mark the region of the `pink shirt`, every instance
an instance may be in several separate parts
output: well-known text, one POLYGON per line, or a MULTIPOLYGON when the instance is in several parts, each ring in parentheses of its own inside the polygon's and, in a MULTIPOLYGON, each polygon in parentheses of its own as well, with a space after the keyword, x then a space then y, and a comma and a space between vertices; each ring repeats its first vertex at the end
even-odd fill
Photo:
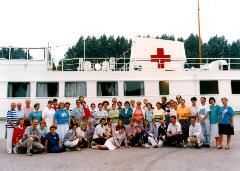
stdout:
POLYGON ((25 108, 23 108, 24 114, 25 119, 29 119, 29 115, 33 110, 34 109, 30 107, 30 108, 23 107, 25 108))

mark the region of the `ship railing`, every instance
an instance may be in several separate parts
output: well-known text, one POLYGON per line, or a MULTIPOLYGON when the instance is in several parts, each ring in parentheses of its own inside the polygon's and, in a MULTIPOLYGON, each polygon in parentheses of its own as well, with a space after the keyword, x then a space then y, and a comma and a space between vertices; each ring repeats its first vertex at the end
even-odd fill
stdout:
MULTIPOLYGON (((152 61, 148 58, 118 58, 112 57, 110 58, 76 58, 66 59, 60 60, 57 67, 51 70, 64 71, 136 71, 159 70, 163 70, 174 71, 178 70, 187 71, 211 71, 232 70, 240 70, 240 58, 203 58, 201 64, 199 58, 175 59, 173 59, 169 62, 164 62, 163 58, 152 61), (164 64, 163 67, 159 67, 160 64, 164 64)), ((53 62, 49 61, 47 62, 50 64, 53 62)))

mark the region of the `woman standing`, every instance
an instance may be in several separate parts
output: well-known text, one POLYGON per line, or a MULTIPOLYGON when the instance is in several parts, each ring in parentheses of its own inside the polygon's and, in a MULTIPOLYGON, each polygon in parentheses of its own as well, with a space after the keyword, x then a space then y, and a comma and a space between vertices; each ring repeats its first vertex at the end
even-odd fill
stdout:
POLYGON ((228 100, 227 98, 223 98, 221 99, 223 106, 221 108, 220 112, 219 129, 219 145, 216 147, 219 149, 223 148, 222 147, 223 135, 227 135, 227 144, 225 148, 228 149, 230 148, 231 136, 232 135, 234 135, 234 126, 233 122, 234 112, 232 108, 233 107, 228 106, 228 100))
POLYGON ((142 124, 144 119, 144 111, 141 107, 141 103, 139 100, 136 104, 136 106, 133 112, 133 118, 137 124, 137 125, 141 127, 142 124))
POLYGON ((50 127, 53 125, 54 121, 54 117, 55 111, 52 107, 53 102, 54 101, 50 100, 49 99, 47 107, 43 110, 42 118, 43 122, 44 122, 46 123, 47 131, 50 131, 50 127))
POLYGON ((59 108, 55 113, 54 117, 55 119, 55 123, 57 126, 57 132, 61 141, 62 143, 63 141, 64 137, 67 132, 69 129, 70 122, 69 113, 64 107, 65 107, 64 102, 60 102, 58 108, 59 108))
POLYGON ((215 147, 217 147, 219 144, 219 130, 218 126, 219 122, 219 115, 221 108, 219 105, 216 105, 216 101, 215 98, 211 97, 209 98, 210 110, 209 116, 210 120, 211 136, 212 137, 214 137, 216 141, 216 143, 215 147))
POLYGON ((127 100, 124 104, 125 107, 121 110, 119 117, 119 118, 123 120, 124 124, 125 124, 126 130, 128 130, 130 122, 131 121, 129 121, 132 116, 133 112, 133 110, 130 106, 129 100, 128 102, 127 100))

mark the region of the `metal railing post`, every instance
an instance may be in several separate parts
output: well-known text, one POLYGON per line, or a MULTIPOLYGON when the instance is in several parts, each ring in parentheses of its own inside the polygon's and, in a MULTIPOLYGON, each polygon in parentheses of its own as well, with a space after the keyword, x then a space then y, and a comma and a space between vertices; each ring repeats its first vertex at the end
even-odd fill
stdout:
POLYGON ((63 70, 63 60, 61 61, 62 65, 62 72, 63 70))

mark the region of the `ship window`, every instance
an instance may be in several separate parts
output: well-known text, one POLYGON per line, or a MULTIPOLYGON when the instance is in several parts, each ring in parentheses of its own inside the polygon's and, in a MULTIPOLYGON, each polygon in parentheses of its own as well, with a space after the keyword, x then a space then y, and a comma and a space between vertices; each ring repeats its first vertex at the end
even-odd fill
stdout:
POLYGON ((232 80, 231 82, 232 94, 240 94, 240 80, 232 80))
POLYGON ((118 83, 116 82, 97 82, 97 96, 118 96, 118 83))
POLYGON ((169 95, 169 81, 159 81, 159 89, 160 95, 169 95))
POLYGON ((200 81, 200 94, 219 94, 218 83, 218 81, 200 81))
POLYGON ((127 96, 144 96, 144 82, 142 81, 125 81, 124 84, 124 95, 127 96))
POLYGON ((30 83, 28 82, 9 82, 8 85, 8 97, 30 97, 30 83))
POLYGON ((65 82, 65 97, 75 97, 86 96, 86 82, 65 82))
POLYGON ((59 85, 57 82, 38 82, 37 85, 37 89, 36 93, 37 91, 36 96, 39 97, 58 97, 58 93, 59 85))

